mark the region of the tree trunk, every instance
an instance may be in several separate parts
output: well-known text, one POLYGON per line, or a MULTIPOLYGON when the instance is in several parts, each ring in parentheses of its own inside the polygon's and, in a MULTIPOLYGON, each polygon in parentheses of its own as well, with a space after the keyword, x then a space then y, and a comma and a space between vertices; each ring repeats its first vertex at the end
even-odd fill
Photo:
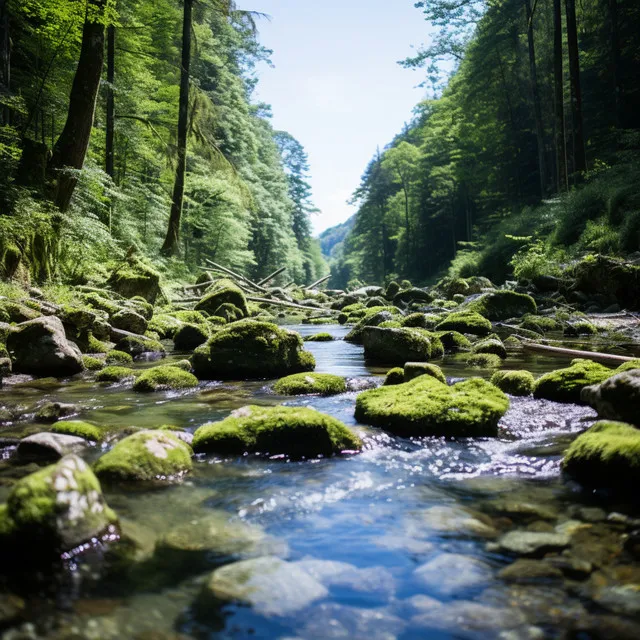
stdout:
POLYGON ((573 140, 573 172, 584 172, 587 167, 583 127, 579 56, 576 15, 575 0, 565 0, 569 62, 571 94, 573 140))
POLYGON ((110 176, 112 180, 115 180, 114 158, 115 101, 114 92, 115 70, 115 27, 112 25, 108 27, 107 38, 107 80, 108 84, 107 91, 106 130, 105 165, 106 173, 110 176))
MULTIPOLYGON (((87 12, 84 23, 81 50, 71 89, 67 119, 62 132, 54 148, 48 170, 50 175, 55 181, 52 198, 61 211, 65 211, 68 207, 78 179, 77 172, 82 169, 89 144, 104 58, 105 29, 103 24, 94 20, 96 14, 87 12)), ((88 9, 102 14, 107 0, 90 0, 88 9)))
POLYGON ((184 0, 183 34, 182 45, 182 58, 179 105, 178 136, 178 153, 177 164, 169 223, 167 233, 161 252, 166 255, 175 254, 179 248, 179 237, 185 185, 188 123, 189 115, 189 80, 191 49, 191 29, 193 0, 184 0))
POLYGON ((553 0, 554 47, 553 51, 554 69, 554 97, 555 131, 556 171, 557 192, 568 191, 568 183, 566 149, 565 130, 564 103, 563 51, 562 14, 561 0, 553 0))
POLYGON ((534 111, 538 152, 538 161, 541 197, 546 196, 546 186, 547 176, 544 141, 544 131, 538 85, 533 24, 533 12, 531 4, 531 0, 524 0, 526 9, 528 45, 530 76, 531 89, 534 106, 534 111))
MULTIPOLYGON (((7 0, 0 0, 0 80, 7 95, 10 91, 10 40, 9 13, 7 5, 7 0)), ((10 111, 8 107, 4 107, 2 111, 2 122, 6 125, 10 124, 10 111)))
POLYGON ((611 76, 613 81, 614 87, 615 121, 615 127, 624 127, 624 118, 622 112, 623 99, 622 90, 622 83, 620 75, 621 65, 621 57, 618 14, 618 0, 609 0, 609 16, 611 32, 611 61, 612 71, 611 76))

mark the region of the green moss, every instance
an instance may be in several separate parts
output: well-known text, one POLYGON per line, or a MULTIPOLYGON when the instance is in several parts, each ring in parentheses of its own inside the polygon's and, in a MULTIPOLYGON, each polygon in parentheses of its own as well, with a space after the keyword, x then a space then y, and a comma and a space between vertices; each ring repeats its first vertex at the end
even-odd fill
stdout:
POLYGON ((158 341, 143 337, 135 336, 127 336, 119 341, 115 346, 116 350, 125 352, 133 356, 137 356, 147 352, 160 353, 165 353, 165 350, 162 344, 158 341))
POLYGON ((85 369, 92 371, 98 371, 104 367, 105 363, 103 360, 91 356, 83 355, 82 359, 85 369))
POLYGON ((181 322, 192 324, 205 324, 207 321, 207 317, 198 311, 192 310, 181 310, 168 314, 181 322))
POLYGON ((335 319, 331 317, 316 317, 314 318, 306 318, 303 320, 303 324, 314 325, 326 325, 335 324, 335 319))
POLYGON ((241 319, 245 316, 241 310, 233 304, 229 303, 224 303, 219 306, 211 315, 211 317, 218 317, 222 319, 226 322, 233 322, 241 319))
POLYGON ((417 327, 432 330, 440 320, 439 316, 433 314, 413 313, 401 319, 401 326, 406 327, 417 327))
POLYGON ((304 337, 304 342, 329 342, 334 340, 334 338, 331 334, 324 332, 304 337))
POLYGON ((154 306, 140 296, 135 296, 129 300, 128 305, 134 308, 136 312, 148 321, 152 318, 154 311, 154 306))
POLYGON ((471 348, 471 344, 470 340, 460 333, 456 331, 436 331, 435 334, 440 340, 446 352, 454 352, 471 348))
POLYGON ((474 353, 494 354, 501 358, 506 358, 507 354, 505 346, 499 338, 486 338, 473 344, 472 351, 474 353))
POLYGON ((391 321, 387 321, 383 322, 379 325, 377 325, 381 328, 402 328, 403 324, 402 326, 400 322, 389 320, 391 321))
POLYGON ((305 373, 299 373, 280 379, 273 387, 275 393, 282 395, 303 395, 307 394, 332 395, 343 393, 347 390, 344 378, 331 374, 305 373))
POLYGON ((462 333, 472 334, 482 336, 488 335, 491 330, 492 326, 490 321, 478 313, 469 311, 456 312, 451 313, 435 327, 437 331, 456 331, 462 333))
POLYGON ((105 354, 109 352, 110 348, 108 344, 99 340, 95 338, 90 331, 87 336, 87 353, 96 353, 105 354))
POLYGON ((361 450, 362 442, 344 424, 332 417, 306 407, 268 407, 248 406, 235 411, 223 421, 202 426, 194 434, 193 447, 196 452, 210 452, 226 454, 241 454, 245 452, 271 454, 284 454, 294 458, 308 457, 337 454, 347 450, 361 450))
MULTIPOLYGON (((209 316, 207 319, 207 323, 210 327, 217 328, 228 324, 227 319, 217 316, 209 316)), ((271 318, 270 314, 264 314, 270 318, 271 318)), ((260 315, 262 314, 257 314, 260 315)))
POLYGON ((537 306, 533 298, 529 295, 507 290, 495 291, 482 294, 467 305, 467 309, 478 313, 488 319, 494 321, 505 320, 514 317, 519 317, 529 314, 537 314, 537 306))
POLYGON ((192 369, 190 360, 186 359, 184 359, 176 361, 170 363, 170 366, 176 367, 183 370, 184 371, 191 372, 191 368, 192 369))
POLYGON ((94 309, 108 313, 110 315, 115 315, 120 309, 119 305, 105 297, 97 293, 87 293, 83 294, 83 298, 88 305, 94 309))
POLYGON ((478 378, 468 379, 449 387, 431 376, 423 375, 409 382, 389 387, 385 386, 361 393, 356 400, 356 418, 363 423, 379 426, 393 433, 403 436, 490 436, 497 434, 497 424, 510 405, 507 396, 488 382, 478 378))
MULTIPOLYGON (((156 333, 163 339, 173 338, 176 331, 182 326, 183 322, 173 315, 165 314, 158 314, 152 318, 148 325, 148 330, 156 333)), ((176 315, 181 312, 176 312, 176 315)))
POLYGON ((76 420, 63 420, 57 422, 50 427, 49 431, 56 433, 80 437, 92 441, 99 442, 103 439, 104 433, 100 428, 88 422, 76 420))
POLYGON ((509 335, 503 342, 505 348, 514 350, 518 348, 518 350, 523 348, 522 342, 514 335, 509 335))
POLYGON ((640 359, 635 359, 630 361, 625 362, 619 366, 615 369, 615 373, 620 373, 636 369, 640 369, 640 359))
POLYGON ((185 443, 168 431, 148 430, 135 433, 118 442, 111 450, 98 459, 94 467, 97 475, 111 480, 138 481, 149 481, 166 480, 179 477, 192 470, 191 448, 185 443))
POLYGON ((523 318, 523 322, 519 325, 526 329, 538 332, 539 333, 543 333, 560 330, 562 326, 556 319, 548 316, 534 315, 528 314, 523 318))
POLYGON ((584 433, 578 436, 565 453, 562 465, 563 470, 580 482, 588 486, 610 487, 629 493, 635 493, 640 479, 640 430, 625 423, 609 421, 599 421, 584 433))
POLYGON ((107 382, 111 383, 120 382, 124 380, 138 376, 142 372, 125 367, 112 365, 114 366, 108 366, 97 373, 96 378, 97 382, 107 382))
POLYGON ((192 388, 198 386, 198 380, 194 375, 175 366, 167 365, 162 365, 145 370, 138 378, 132 388, 138 392, 149 392, 167 390, 178 390, 192 388))
POLYGON ((404 371, 402 367, 396 367, 389 370, 386 375, 383 385, 388 386, 400 384, 404 383, 404 371))
POLYGON ((363 330, 367 327, 373 326, 377 326, 384 322, 395 319, 392 316, 400 314, 400 310, 395 307, 373 307, 360 319, 349 333, 344 339, 345 341, 360 344, 362 343, 363 330))
POLYGON ((139 296, 152 304, 160 291, 160 275, 151 267, 143 263, 140 259, 135 256, 131 256, 124 262, 118 265, 109 278, 107 282, 112 288, 115 291, 126 298, 132 298, 139 296))
POLYGON ((422 375, 428 375, 433 377, 444 384, 446 384, 446 378, 440 367, 434 364, 419 362, 406 362, 404 368, 404 381, 407 382, 416 378, 422 375))
POLYGON ((315 367, 315 361, 310 353, 303 350, 303 342, 299 334, 279 327, 273 324, 252 320, 243 320, 226 326, 215 332, 207 342, 195 350, 192 359, 192 363, 195 374, 201 379, 235 379, 268 378, 311 370, 315 367))
POLYGON ((595 335, 599 332, 596 326, 590 322, 586 320, 575 320, 577 321, 572 321, 566 326, 564 330, 564 334, 568 336, 589 335, 595 335))
POLYGON ((106 355, 105 363, 108 365, 129 365, 133 363, 133 357, 127 353, 121 351, 115 350, 110 350, 106 355))
POLYGON ((491 376, 491 383, 506 393, 517 396, 526 396, 532 394, 535 381, 534 377, 529 371, 515 370, 505 370, 496 372, 491 376))
POLYGON ((553 371, 543 375, 536 382, 534 388, 534 397, 543 398, 560 402, 567 402, 580 403, 580 394, 584 387, 602 382, 612 375, 613 371, 601 364, 589 360, 577 359, 572 361, 571 366, 553 371))
POLYGON ((352 304, 343 307, 341 311, 348 316, 348 315, 352 315, 362 317, 367 314, 367 310, 364 304, 359 302, 352 304))
POLYGON ((185 324, 178 329, 174 335, 174 346, 177 351, 191 351, 207 341, 210 336, 210 331, 207 324, 202 325, 190 324, 185 324))
POLYGON ((497 355, 489 353, 480 353, 478 354, 473 354, 468 357, 466 361, 467 366, 477 368, 499 368, 502 364, 502 359, 497 355))
POLYGON ((392 300, 400 292, 401 288, 399 284, 395 281, 391 281, 387 287, 385 294, 386 300, 392 300))
POLYGON ((223 304, 229 304, 233 305, 239 310, 243 317, 247 317, 249 314, 247 303, 244 293, 231 280, 222 279, 213 284, 199 302, 195 305, 195 310, 205 312, 211 315, 215 315, 216 310, 223 304))
POLYGON ((419 329, 401 328, 393 328, 387 329, 379 327, 364 327, 362 334, 364 349, 365 359, 370 362, 388 364, 403 365, 408 361, 425 361, 434 357, 432 346, 433 342, 428 332, 419 329))

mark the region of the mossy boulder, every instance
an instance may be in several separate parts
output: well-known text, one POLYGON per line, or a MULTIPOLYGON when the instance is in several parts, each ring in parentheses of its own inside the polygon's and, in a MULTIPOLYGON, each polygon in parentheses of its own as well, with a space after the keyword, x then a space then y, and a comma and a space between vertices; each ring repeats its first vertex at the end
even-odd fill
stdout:
POLYGON ((537 306, 534 299, 530 295, 507 290, 489 292, 482 294, 467 304, 467 309, 478 313, 488 319, 494 321, 504 320, 515 317, 519 317, 529 314, 537 314, 537 306))
POLYGON ((95 473, 100 477, 115 481, 162 481, 180 478, 192 469, 191 447, 169 431, 161 430, 145 430, 133 434, 120 441, 109 451, 100 457, 94 466, 95 473))
POLYGON ((471 355, 467 358, 466 362, 469 367, 486 369, 495 368, 499 368, 502 364, 502 359, 497 355, 490 353, 477 353, 471 355))
POLYGON ((481 336, 485 336, 489 334, 492 328, 491 322, 480 314, 472 311, 461 311, 448 314, 436 327, 436 331, 455 331, 464 334, 471 334, 481 336))
POLYGON ((127 309, 125 308, 112 316, 110 320, 112 327, 135 334, 142 335, 147 331, 148 326, 148 322, 142 315, 131 309, 127 309))
POLYGON ((147 327, 148 330, 157 333, 161 339, 171 339, 179 328, 183 325, 183 321, 173 315, 165 314, 158 314, 152 318, 147 327))
POLYGON ((491 376, 491 383, 506 393, 515 396, 527 396, 532 394, 535 382, 534 376, 529 371, 515 370, 505 370, 496 372, 491 376))
POLYGON ((408 361, 424 361, 432 358, 432 340, 427 333, 416 329, 401 328, 364 327, 362 335, 365 359, 370 362, 395 365, 403 365, 408 361))
POLYGON ((98 479, 84 461, 75 455, 67 455, 54 465, 46 467, 19 480, 12 488, 8 496, 6 505, 0 506, 0 554, 9 553, 18 548, 30 551, 25 560, 33 560, 33 556, 50 555, 71 549, 100 535, 117 521, 117 517, 105 502, 98 479))
POLYGON ((198 386, 198 379, 192 374, 178 367, 170 365, 161 365, 146 370, 139 375, 134 384, 133 389, 138 392, 149 392, 169 390, 180 390, 192 388, 198 386))
POLYGON ((221 304, 211 315, 211 317, 218 317, 222 319, 226 322, 234 322, 243 319, 245 316, 240 308, 231 303, 227 303, 221 304))
POLYGON ((635 359, 623 363, 615 369, 615 373, 620 373, 633 370, 640 369, 640 359, 635 359))
POLYGON ((413 313, 401 319, 401 325, 404 327, 423 328, 429 330, 434 329, 441 319, 441 317, 435 314, 413 313))
POLYGON ((63 420, 55 423, 51 426, 49 430, 54 433, 74 436, 83 438, 90 441, 99 442, 104 438, 104 431, 99 427, 87 422, 78 420, 63 420))
POLYGON ((583 319, 579 319, 577 320, 569 321, 565 327, 563 333, 567 336, 596 335, 598 332, 598 328, 593 324, 587 320, 583 319))
POLYGON ((554 318, 548 316, 536 315, 529 315, 524 316, 523 321, 519 324, 522 328, 540 333, 543 333, 555 331, 562 329, 562 325, 554 318))
POLYGON ((462 334, 457 331, 437 331, 433 333, 440 339, 446 352, 457 352, 457 351, 470 349, 472 345, 471 341, 462 334))
POLYGON ((602 382, 612 375, 612 370, 598 363, 583 359, 576 359, 566 368, 556 370, 543 375, 535 382, 534 391, 534 397, 569 403, 581 403, 581 391, 586 387, 602 382))
POLYGON ((211 332, 206 324, 202 325, 192 324, 184 324, 174 333, 174 345, 176 350, 181 351, 191 351, 207 341, 211 332))
POLYGON ((134 370, 128 367, 114 365, 112 366, 107 366, 96 374, 96 380, 99 382, 105 382, 112 383, 121 382, 128 379, 132 379, 141 374, 141 371, 134 370))
POLYGON ((379 427, 401 436, 496 436, 498 422, 509 407, 509 400, 504 393, 488 382, 479 378, 470 378, 449 387, 431 376, 424 375, 403 384, 365 391, 357 397, 355 417, 361 422, 379 427))
POLYGON ((102 359, 91 356, 83 355, 82 357, 82 361, 86 370, 91 371, 98 371, 104 367, 105 363, 102 359))
POLYGON ((403 307, 413 303, 424 303, 424 304, 432 302, 434 298, 430 293, 422 289, 414 287, 410 287, 399 292, 394 296, 393 301, 394 305, 403 307))
POLYGON ((222 279, 212 285, 201 299, 195 306, 195 310, 204 312, 210 315, 215 315, 217 310, 224 304, 228 304, 232 305, 239 310, 243 318, 249 315, 246 298, 241 289, 230 280, 222 279))
POLYGON ((139 356, 145 353, 154 353, 165 354, 165 348, 159 341, 142 336, 126 336, 117 342, 115 346, 116 350, 127 353, 133 357, 139 356))
POLYGON ((345 379, 340 376, 330 374, 308 373, 298 373, 286 377, 279 380, 273 387, 274 392, 281 395, 297 395, 316 394, 325 396, 343 393, 347 391, 345 379))
POLYGON ((321 332, 310 336, 306 336, 303 340, 306 342, 329 342, 334 341, 334 337, 330 334, 325 332, 321 332))
POLYGON ((581 393, 581 400, 596 409, 600 417, 613 420, 631 423, 640 426, 640 369, 631 369, 614 375, 599 384, 585 387, 581 393))
POLYGON ((407 382, 423 375, 429 375, 443 383, 446 384, 446 378, 441 368, 435 364, 422 362, 407 362, 404 366, 404 381, 407 382))
POLYGON ((208 452, 224 454, 260 453, 273 455, 283 454, 293 458, 314 457, 320 455, 328 456, 346 451, 361 450, 362 442, 339 420, 310 408, 302 407, 269 407, 247 406, 235 411, 227 418, 219 422, 203 425, 194 434, 193 445, 195 452, 208 452))
POLYGON ((120 310, 120 306, 110 299, 95 292, 92 292, 83 294, 84 301, 92 308, 106 313, 110 316, 116 313, 120 310))
POLYGON ((587 487, 605 487, 636 495, 640 476, 640 430, 631 425, 620 422, 608 421, 600 421, 575 439, 566 451, 562 464, 563 471, 587 487))
POLYGON ((386 375, 383 385, 386 386, 401 384, 405 382, 404 377, 404 371, 402 367, 396 367, 389 370, 386 375))
POLYGON ((357 323, 349 333, 345 336, 344 341, 351 342, 358 344, 362 344, 362 339, 363 330, 367 327, 371 327, 378 326, 383 323, 394 320, 394 315, 401 312, 395 307, 389 307, 377 308, 370 309, 363 317, 359 319, 357 323))
POLYGON ((274 324, 252 320, 243 320, 223 327, 212 336, 207 342, 196 349, 191 359, 195 375, 201 379, 244 379, 269 378, 312 370, 316 367, 312 354, 303 350, 303 341, 299 334, 279 327, 274 324))
POLYGON ((42 313, 31 308, 20 302, 12 300, 0 300, 0 318, 3 322, 18 323, 23 323, 41 317, 42 313))
POLYGON ((492 338, 487 338, 479 341, 472 345, 472 353, 481 353, 494 354, 503 359, 507 357, 507 352, 505 346, 499 338, 496 337, 492 338))
POLYGON ((116 292, 126 298, 132 298, 139 296, 148 302, 153 304, 160 291, 160 274, 133 255, 125 261, 117 266, 113 271, 106 283, 116 292))
POLYGON ((207 324, 207 317, 199 311, 191 310, 180 310, 169 314, 173 317, 181 322, 185 323, 194 324, 207 324))
POLYGON ((401 288, 399 284, 395 281, 391 281, 388 285, 385 292, 385 298, 390 301, 394 299, 396 295, 400 292, 401 288))
POLYGON ((105 360, 105 364, 110 365, 129 365, 133 363, 133 359, 131 355, 122 351, 114 350, 107 352, 105 360))

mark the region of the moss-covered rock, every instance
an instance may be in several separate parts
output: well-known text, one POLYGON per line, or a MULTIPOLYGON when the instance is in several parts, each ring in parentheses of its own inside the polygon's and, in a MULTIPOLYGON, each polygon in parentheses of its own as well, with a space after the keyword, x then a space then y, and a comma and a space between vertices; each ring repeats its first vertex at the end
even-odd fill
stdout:
POLYGON ((185 323, 194 324, 206 324, 208 319, 205 315, 198 311, 192 310, 180 310, 169 314, 173 317, 181 322, 185 323))
POLYGON ((222 279, 215 282, 207 291, 200 301, 195 305, 195 310, 204 312, 210 315, 215 315, 215 312, 224 304, 228 304, 232 305, 241 312, 243 318, 249 315, 246 298, 241 289, 230 280, 222 279))
POLYGON ((466 361, 468 367, 487 369, 494 368, 499 368, 502 364, 502 359, 497 355, 490 353, 477 353, 469 356, 466 361))
POLYGON ((126 336, 126 337, 117 342, 115 346, 116 350, 124 352, 134 357, 139 356, 145 353, 156 353, 165 354, 165 347, 158 341, 142 336, 126 336))
POLYGON ((543 333, 561 330, 562 326, 555 318, 547 316, 527 314, 529 315, 524 316, 523 321, 519 324, 522 328, 540 333, 543 333))
POLYGON ((506 393, 516 396, 527 396, 532 393, 535 382, 534 376, 529 371, 515 370, 505 370, 496 372, 491 376, 491 383, 506 393))
POLYGON ((495 337, 496 338, 487 338, 479 341, 472 345, 472 353, 481 353, 494 354, 503 359, 507 357, 507 352, 505 346, 499 338, 495 337))
POLYGON ((340 376, 329 374, 307 373, 298 373, 281 379, 275 384, 273 388, 275 392, 281 395, 303 395, 307 394, 332 395, 343 393, 347 390, 345 379, 340 376))
POLYGON ((83 345, 85 348, 85 353, 96 354, 107 354, 111 350, 109 346, 106 342, 99 340, 94 336, 92 332, 86 333, 86 338, 84 341, 84 346, 82 343, 83 341, 80 341, 79 345, 82 350, 83 345))
POLYGON ((433 333, 440 339, 446 352, 456 352, 462 350, 466 350, 471 348, 472 344, 469 339, 462 334, 456 331, 437 331, 433 333))
POLYGON ((327 342, 334 341, 334 337, 330 334, 326 332, 322 332, 310 336, 306 336, 303 340, 306 342, 327 342))
POLYGON ((125 308, 113 315, 110 320, 113 327, 126 331, 140 335, 142 335, 147 331, 148 323, 147 321, 143 316, 132 309, 125 308))
POLYGON ((12 300, 0 300, 0 318, 3 322, 18 323, 24 323, 42 316, 41 312, 34 310, 22 303, 12 300))
POLYGON ((99 477, 117 481, 161 481, 180 478, 192 469, 191 447, 170 432, 162 430, 147 430, 135 433, 118 442, 113 448, 98 459, 94 466, 94 470, 99 477))
POLYGON ((436 327, 436 331, 454 331, 462 333, 484 336, 490 333, 492 326, 490 321, 478 313, 470 311, 452 312, 444 318, 436 327))
POLYGON ((612 488, 628 493, 637 494, 637 488, 640 481, 640 430, 628 424, 609 421, 596 422, 589 430, 577 437, 567 450, 561 466, 565 472, 586 486, 612 488))
POLYGON ((127 367, 114 365, 110 366, 107 366, 96 374, 96 380, 99 382, 105 382, 112 383, 121 382, 128 379, 132 379, 141 374, 141 371, 137 371, 127 367))
POLYGON ((312 354, 303 350, 303 342, 299 334, 279 327, 273 324, 252 320, 245 320, 222 327, 206 343, 195 350, 192 359, 193 370, 199 379, 244 379, 267 378, 313 370, 315 363, 312 354))
POLYGON ((379 325, 379 328, 385 328, 383 329, 392 328, 402 328, 402 326, 400 322, 394 320, 390 320, 384 322, 379 325))
POLYGON ((446 378, 441 368, 435 364, 422 362, 407 362, 404 366, 404 381, 407 382, 423 375, 429 375, 433 377, 444 384, 446 384, 446 378))
POLYGON ((391 281, 387 287, 385 294, 385 298, 390 301, 394 299, 396 295, 400 292, 401 288, 399 284, 395 281, 391 281))
POLYGON ((160 291, 160 274, 134 256, 132 256, 116 267, 111 274, 107 282, 114 291, 126 298, 133 298, 137 296, 144 298, 147 302, 154 303, 160 291))
POLYGON ((161 365, 146 370, 137 378, 133 387, 136 392, 148 392, 168 390, 181 390, 196 387, 198 384, 198 379, 192 374, 178 367, 170 365, 161 365))
POLYGON ((84 461, 75 455, 68 455, 55 464, 44 468, 19 480, 11 489, 6 504, 0 507, 0 553, 9 552, 17 548, 28 550, 29 554, 25 559, 33 559, 33 555, 47 555, 71 549, 98 536, 118 520, 104 500, 99 481, 84 461))
POLYGON ((537 306, 533 298, 529 295, 507 290, 499 290, 482 294, 477 298, 468 303, 467 309, 478 313, 488 319, 494 321, 504 320, 515 317, 519 317, 529 314, 537 314, 537 306))
POLYGON ((207 341, 211 333, 207 325, 183 324, 174 335, 174 345, 176 350, 181 351, 191 351, 207 341))
POLYGON ((241 454, 245 452, 271 454, 283 454, 293 458, 311 457, 336 454, 346 451, 360 450, 362 446, 361 440, 337 419, 306 407, 268 407, 248 406, 237 410, 224 420, 202 426, 194 434, 193 447, 196 452, 209 452, 225 454, 241 454))
POLYGON ((324 325, 335 324, 335 319, 331 317, 313 317, 311 318, 307 318, 303 319, 302 323, 310 325, 324 325))
POLYGON ((116 313, 120 310, 120 306, 110 299, 95 292, 91 292, 83 294, 84 301, 92 308, 97 310, 106 312, 110 316, 116 313))
POLYGON ((396 367, 389 370, 386 375, 383 385, 388 386, 400 384, 404 383, 404 371, 402 367, 396 367))
POLYGON ((376 307, 369 310, 363 317, 359 319, 357 323, 344 339, 345 341, 360 344, 362 343, 362 336, 363 330, 367 327, 378 326, 385 322, 394 320, 394 315, 401 313, 396 307, 386 307, 380 308, 376 307))
POLYGON ((141 296, 134 296, 126 303, 128 307, 134 309, 138 314, 142 316, 148 321, 153 317, 154 311, 154 306, 151 304, 141 296))
POLYGON ((400 324, 404 327, 423 328, 429 330, 433 330, 441 319, 440 316, 433 314, 417 313, 413 313, 401 319, 400 324))
POLYGON ((98 371, 104 367, 104 361, 98 358, 90 356, 84 355, 82 357, 82 361, 86 370, 91 371, 98 371))
POLYGON ((362 333, 365 359, 370 362, 395 365, 403 365, 408 361, 425 361, 432 358, 432 341, 427 333, 416 329, 404 328, 397 328, 365 327, 362 333))
POLYGON ((598 328, 586 319, 580 319, 571 321, 564 327, 564 335, 569 336, 592 335, 596 335, 598 332, 598 328))
POLYGON ((128 365, 133 364, 133 359, 131 355, 122 351, 114 350, 109 351, 106 355, 105 364, 110 365, 128 365))
POLYGON ((431 376, 424 375, 403 384, 366 391, 358 395, 356 403, 356 418, 363 423, 381 427, 400 436, 492 436, 497 434, 497 424, 508 408, 509 402, 505 394, 487 381, 477 378, 468 379, 449 387, 431 376))
POLYGON ((411 287, 401 291, 394 296, 393 301, 394 305, 403 307, 413 303, 430 303, 434 298, 430 293, 420 288, 411 287))
POLYGON ((581 393, 581 400, 596 409, 600 417, 613 420, 631 423, 640 426, 640 369, 631 369, 614 375, 599 384, 585 387, 581 393))
POLYGON ((245 316, 241 310, 233 304, 229 303, 224 303, 219 306, 211 315, 211 317, 218 317, 222 319, 228 323, 237 321, 243 319, 245 316))
POLYGON ((64 434, 83 438, 90 441, 99 442, 103 439, 104 433, 101 428, 85 421, 73 420, 62 420, 53 424, 49 430, 54 433, 64 434))
POLYGON ((148 330, 157 333, 161 339, 171 339, 179 328, 183 325, 183 321, 173 315, 165 314, 159 314, 154 316, 148 324, 148 330))
POLYGON ((579 403, 582 390, 586 387, 602 382, 612 375, 612 370, 600 364, 590 360, 576 359, 566 368, 556 370, 543 375, 536 382, 534 388, 534 397, 543 398, 560 402, 566 402, 579 403))

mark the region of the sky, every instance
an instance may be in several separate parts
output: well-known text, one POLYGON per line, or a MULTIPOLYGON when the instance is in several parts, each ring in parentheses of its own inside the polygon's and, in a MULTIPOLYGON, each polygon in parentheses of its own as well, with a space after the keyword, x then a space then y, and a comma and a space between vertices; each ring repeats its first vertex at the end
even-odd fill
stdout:
POLYGON ((272 59, 274 69, 262 64, 259 69, 260 81, 254 99, 273 105, 273 128, 288 131, 302 143, 309 155, 314 202, 321 212, 312 219, 315 233, 344 221, 356 211, 346 203, 360 182, 360 178, 379 145, 382 149, 411 120, 413 107, 425 97, 425 90, 417 87, 424 77, 421 72, 403 69, 396 62, 416 53, 412 46, 419 46, 427 39, 428 25, 412 0, 244 0, 242 8, 262 12, 271 18, 258 20, 259 39, 262 44, 273 51, 272 59))

